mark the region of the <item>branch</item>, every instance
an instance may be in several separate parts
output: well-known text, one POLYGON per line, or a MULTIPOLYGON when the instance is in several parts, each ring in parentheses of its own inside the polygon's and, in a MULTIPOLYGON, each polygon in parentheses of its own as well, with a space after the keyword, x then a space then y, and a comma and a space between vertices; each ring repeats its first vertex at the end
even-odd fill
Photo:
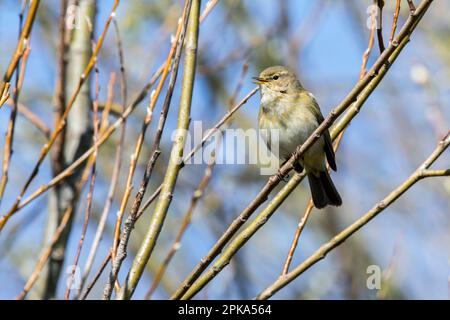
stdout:
POLYGON ((314 207, 312 200, 310 199, 303 215, 297 227, 295 235, 287 256, 285 260, 281 274, 283 276, 287 274, 289 270, 291 262, 292 262, 293 256, 297 246, 299 238, 311 214, 312 210, 314 207))
POLYGON ((200 22, 203 22, 205 18, 209 15, 213 8, 217 5, 218 1, 219 0, 209 0, 205 5, 205 7, 201 15, 200 16, 200 22))
MULTIPOLYGON (((350 109, 335 126, 334 139, 337 132, 342 131, 359 111, 365 101, 383 78, 390 66, 398 56, 408 41, 410 36, 430 5, 433 0, 424 0, 414 13, 410 15, 395 41, 384 50, 371 69, 355 86, 347 96, 327 117, 305 142, 303 145, 299 146, 293 156, 279 169, 279 173, 271 177, 263 188, 250 204, 231 224, 208 253, 194 269, 172 296, 171 299, 188 299, 196 293, 219 272, 228 264, 228 257, 218 260, 212 268, 193 286, 194 282, 208 266, 222 251, 225 246, 256 209, 267 199, 269 194, 288 173, 297 161, 334 122, 338 116, 350 107, 350 109)), ((243 234, 242 243, 232 242, 229 247, 231 256, 248 240, 248 234, 243 234)), ((254 232, 267 221, 267 217, 251 225, 254 232)), ((293 186, 299 183, 302 178, 296 173, 288 185, 293 186)), ((269 209, 267 213, 269 217, 274 212, 269 209)), ((272 207, 274 211, 281 203, 272 207)), ((282 190, 290 191, 284 188, 282 190)))
POLYGON ((386 197, 351 225, 345 229, 328 242, 322 246, 306 260, 285 276, 281 277, 256 297, 256 299, 260 300, 269 298, 299 276, 305 271, 324 258, 331 251, 340 245, 356 232, 368 223, 380 213, 394 202, 417 182, 422 179, 427 177, 446 176, 450 175, 450 169, 446 170, 427 170, 439 157, 447 148, 450 144, 450 130, 449 133, 440 141, 435 149, 425 161, 399 186, 386 197))
MULTIPOLYGON (((78 268, 78 263, 85 238, 91 215, 92 202, 97 173, 97 164, 98 150, 95 150, 92 156, 92 162, 93 162, 90 175, 91 175, 87 197, 83 225, 72 268, 70 276, 68 280, 64 299, 69 300, 73 282, 75 277, 76 268, 78 268)), ((104 130, 105 128, 106 120, 109 114, 109 107, 107 107, 103 110, 101 123, 103 127, 100 127, 100 122, 98 118, 98 104, 100 88, 99 81, 99 76, 98 61, 96 58, 95 65, 95 98, 92 105, 93 107, 92 114, 93 112, 93 125, 92 125, 94 133, 93 141, 96 142, 99 136, 99 130, 104 130)), ((111 106, 110 102, 107 106, 111 106)))
POLYGON ((9 81, 8 83, 5 84, 5 87, 3 92, 0 92, 0 107, 9 99, 10 95, 9 91, 10 85, 9 81))
MULTIPOLYGON (((37 12, 41 0, 36 0, 31 2, 28 14, 26 19, 25 24, 20 35, 19 40, 13 55, 5 73, 2 82, 0 82, 0 95, 4 96, 7 86, 7 85, 11 80, 13 74, 18 65, 21 58, 24 53, 24 50, 27 46, 37 12)), ((6 100, 0 99, 0 109, 6 100)))
POLYGON ((380 53, 382 53, 385 49, 383 37, 382 26, 382 18, 383 8, 385 3, 384 0, 377 0, 377 5, 379 9, 379 24, 380 25, 376 24, 377 32, 377 36, 379 47, 380 53))
MULTIPOLYGON (((97 148, 104 144, 115 131, 116 129, 121 127, 122 125, 139 104, 146 96, 163 71, 161 66, 152 76, 148 83, 144 86, 132 102, 121 115, 117 121, 107 128, 98 141, 95 143, 77 159, 59 174, 46 184, 42 185, 27 198, 25 199, 17 206, 16 211, 20 210, 29 204, 34 200, 59 183, 74 173, 76 169, 84 163, 93 153, 97 148)), ((0 217, 0 224, 1 222, 3 217, 0 217)))
POLYGON ((86 290, 81 297, 81 300, 85 300, 91 291, 93 287, 98 280, 108 264, 111 258, 111 252, 109 251, 100 268, 89 285, 88 285, 86 290))
MULTIPOLYGON (((1 204, 8 180, 10 163, 13 152, 13 143, 15 130, 15 126, 18 110, 18 103, 19 97, 23 83, 25 69, 26 67, 26 63, 30 50, 30 46, 26 43, 21 64, 20 66, 18 63, 15 81, 15 86, 13 90, 12 108, 5 138, 4 151, 4 156, 2 168, 2 175, 0 183, 0 204, 1 204)), ((22 33, 23 21, 23 17, 26 6, 25 7, 26 2, 24 0, 19 16, 19 38, 22 33)), ((9 96, 9 84, 4 88, 6 89, 0 103, 0 108, 3 104, 9 96)))
MULTIPOLYGON (((122 151, 124 143, 126 129, 124 121, 121 127, 119 142, 116 148, 115 157, 112 175, 107 197, 100 218, 92 244, 83 273, 80 286, 80 293, 83 288, 91 269, 102 237, 104 232, 108 216, 113 200, 117 188, 119 175, 122 164, 122 151)), ((112 74, 108 90, 108 101, 106 105, 112 105, 113 93, 113 87, 115 78, 115 74, 112 74)), ((122 92, 125 84, 124 68, 121 66, 122 74, 122 92)), ((126 95, 122 93, 123 107, 126 103, 126 95)), ((74 298, 78 299, 79 295, 74 298)))
POLYGON ((189 21, 186 38, 186 50, 184 64, 184 70, 177 128, 167 170, 164 178, 162 190, 151 219, 149 228, 142 244, 134 260, 124 285, 118 295, 118 299, 129 299, 132 295, 137 285, 147 263, 151 255, 164 222, 169 207, 172 199, 172 195, 182 163, 182 158, 187 131, 189 127, 192 96, 196 69, 199 26, 199 17, 201 0, 193 0, 190 12, 189 21))
MULTIPOLYGON (((44 135, 45 139, 49 139, 50 138, 50 134, 51 132, 49 128, 41 118, 35 113, 28 108, 28 107, 21 103, 18 103, 18 112, 28 121, 32 124, 44 135)), ((11 103, 12 105, 12 100, 11 103)))
POLYGON ((15 130, 15 126, 17 114, 19 108, 18 103, 20 93, 23 83, 24 77, 24 73, 26 68, 26 64, 30 50, 30 46, 27 46, 23 55, 20 67, 16 67, 19 74, 16 75, 15 84, 13 91, 12 105, 12 109, 5 138, 4 153, 4 157, 2 167, 2 175, 0 183, 0 202, 1 204, 8 180, 9 174, 9 168, 13 151, 13 143, 15 130))
MULTIPOLYGON (((91 77, 87 77, 85 83, 81 88, 71 108, 71 113, 64 116, 66 105, 59 106, 60 101, 55 105, 54 126, 58 127, 64 117, 66 124, 54 141, 51 156, 51 162, 52 176, 58 175, 68 162, 72 161, 82 152, 89 148, 92 142, 91 110, 93 103, 91 96, 91 77)), ((83 73, 91 58, 93 51, 94 28, 97 15, 97 6, 94 0, 82 0, 78 1, 79 9, 79 15, 83 18, 73 32, 72 42, 61 37, 66 37, 66 31, 60 30, 64 34, 59 37, 60 41, 67 41, 65 62, 59 61, 61 65, 57 68, 66 68, 59 76, 65 73, 66 79, 57 79, 55 94, 59 96, 57 100, 63 98, 58 90, 62 90, 70 93, 77 89, 79 82, 78 76, 83 73), (65 82, 64 87, 58 88, 65 82)), ((78 202, 80 195, 75 192, 74 186, 81 177, 81 170, 75 172, 70 181, 65 181, 52 190, 49 196, 45 234, 45 246, 49 242, 68 207, 73 206, 72 211, 77 212, 78 202)), ((70 219, 58 242, 54 246, 54 250, 50 257, 47 270, 41 280, 45 285, 41 296, 45 299, 54 299, 57 292, 58 283, 66 256, 68 242, 73 226, 72 219, 70 219)), ((59 20, 60 28, 65 25, 66 10, 63 4, 60 9, 60 19, 64 19, 63 23, 59 20)), ((94 62, 95 78, 97 78, 98 71, 95 58, 94 62)), ((60 42, 59 47, 64 46, 60 42)))
POLYGON ((415 12, 416 10, 415 6, 412 0, 407 0, 411 14, 415 12))
POLYGON ((394 39, 395 33, 397 26, 398 18, 400 10, 401 4, 401 0, 397 0, 396 2, 396 6, 394 14, 393 19, 391 30, 391 32, 389 40, 389 44, 392 43, 393 39, 394 39))
MULTIPOLYGON (((57 77, 54 96, 54 122, 55 128, 59 123, 64 113, 67 101, 66 91, 68 91, 67 82, 68 51, 70 42, 69 37, 70 32, 66 28, 66 14, 68 6, 68 0, 60 0, 60 11, 58 25, 59 31, 59 35, 57 51, 57 77)), ((64 128, 55 142, 54 145, 51 156, 52 159, 51 164, 53 172, 53 176, 55 176, 63 170, 65 162, 64 155, 66 136, 66 128, 64 128)))

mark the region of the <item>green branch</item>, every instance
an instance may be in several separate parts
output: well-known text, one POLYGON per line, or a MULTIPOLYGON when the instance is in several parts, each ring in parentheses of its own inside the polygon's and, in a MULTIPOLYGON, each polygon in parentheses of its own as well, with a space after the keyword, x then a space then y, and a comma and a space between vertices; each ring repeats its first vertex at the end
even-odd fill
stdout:
POLYGON ((138 283, 148 261, 152 253, 160 232, 164 223, 166 215, 172 199, 173 192, 182 163, 186 134, 189 127, 192 96, 196 70, 200 5, 202 0, 193 0, 191 7, 187 32, 186 37, 186 48, 180 105, 178 119, 177 129, 167 170, 163 181, 161 193, 154 210, 147 233, 135 258, 125 283, 120 291, 118 295, 118 299, 129 299, 132 295, 138 283))

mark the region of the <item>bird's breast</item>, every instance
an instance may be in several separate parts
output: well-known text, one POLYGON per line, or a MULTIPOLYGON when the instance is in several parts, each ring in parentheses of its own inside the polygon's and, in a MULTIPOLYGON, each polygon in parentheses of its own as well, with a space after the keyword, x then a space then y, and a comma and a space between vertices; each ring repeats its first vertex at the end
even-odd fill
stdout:
MULTIPOLYGON (((287 159, 295 150, 297 146, 303 144, 306 140, 314 131, 318 127, 318 123, 313 113, 306 108, 289 102, 273 99, 262 98, 259 119, 259 125, 261 135, 268 147, 273 153, 281 158, 287 159)), ((321 150, 322 141, 319 141, 317 147, 321 150)), ((310 151, 316 151, 315 145, 310 151)))

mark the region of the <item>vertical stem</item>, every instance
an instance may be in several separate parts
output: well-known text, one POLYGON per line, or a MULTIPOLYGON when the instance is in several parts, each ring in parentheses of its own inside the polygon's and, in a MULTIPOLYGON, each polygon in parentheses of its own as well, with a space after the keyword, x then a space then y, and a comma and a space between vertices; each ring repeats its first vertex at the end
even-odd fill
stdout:
POLYGON ((376 26, 377 30, 377 37, 379 46, 380 54, 385 50, 384 42, 383 37, 382 24, 382 20, 383 8, 385 4, 384 0, 376 0, 379 11, 378 14, 379 19, 377 23, 380 23, 376 26))
MULTIPOLYGON (((68 115, 65 134, 60 146, 62 147, 61 154, 63 167, 53 165, 55 175, 59 174, 64 168, 66 162, 71 163, 83 152, 89 148, 92 141, 90 113, 92 103, 90 95, 90 82, 88 77, 73 104, 73 111, 68 115)), ((79 30, 75 28, 70 46, 67 68, 67 82, 65 88, 57 88, 66 92, 72 92, 78 85, 78 75, 82 74, 91 57, 92 51, 92 37, 93 31, 90 26, 95 26, 96 2, 92 0, 81 0, 79 4, 80 8, 79 30)), ((48 243, 69 207, 75 214, 79 197, 75 185, 82 175, 78 170, 73 176, 63 182, 50 193, 46 233, 46 243, 48 243)), ((67 242, 70 233, 73 217, 73 213, 60 237, 55 244, 49 260, 48 268, 45 273, 44 282, 45 280, 44 299, 50 299, 55 297, 57 285, 64 261, 67 242)), ((57 124, 64 115, 57 115, 57 124)))
MULTIPOLYGON (((0 183, 0 204, 1 204, 8 180, 9 174, 9 167, 11 162, 11 158, 13 153, 13 145, 16 119, 18 110, 18 103, 20 91, 23 83, 24 74, 26 61, 30 50, 30 48, 27 43, 22 54, 23 58, 21 63, 23 66, 21 70, 19 62, 18 64, 15 81, 15 85, 13 91, 12 108, 9 121, 5 139, 2 172, 0 183)), ((26 2, 23 0, 21 10, 19 14, 19 39, 22 33, 23 23, 23 16, 26 6, 25 7, 26 2)), ((9 86, 8 84, 7 90, 9 90, 9 86)), ((9 91, 7 95, 8 97, 9 91)))
POLYGON ((132 295, 136 287, 155 246, 158 237, 164 223, 165 218, 172 199, 172 196, 182 162, 186 133, 189 127, 191 103, 196 69, 198 39, 199 23, 199 12, 201 0, 194 0, 192 3, 190 13, 186 39, 186 51, 185 55, 181 97, 178 120, 177 131, 175 137, 167 170, 163 182, 161 194, 154 210, 148 231, 134 261, 126 281, 118 296, 119 299, 129 299, 132 295))
MULTIPOLYGON (((54 126, 56 127, 65 111, 66 101, 67 64, 68 60, 67 54, 68 44, 68 34, 66 27, 66 13, 68 6, 68 0, 60 0, 59 32, 59 40, 57 51, 57 79, 54 98, 55 104, 54 126)), ((51 163, 53 172, 53 176, 55 176, 63 170, 64 162, 64 145, 66 128, 64 128, 59 136, 55 141, 54 147, 52 151, 52 159, 51 163)))

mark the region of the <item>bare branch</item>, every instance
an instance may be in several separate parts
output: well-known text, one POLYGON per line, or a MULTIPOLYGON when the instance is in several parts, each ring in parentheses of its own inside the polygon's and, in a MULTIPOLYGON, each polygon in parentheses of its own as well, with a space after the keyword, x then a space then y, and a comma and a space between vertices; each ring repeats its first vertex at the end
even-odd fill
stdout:
POLYGON ((396 6, 394 14, 393 19, 391 30, 391 32, 389 40, 389 44, 392 43, 393 39, 394 39, 395 33, 397 26, 398 18, 400 10, 401 4, 401 0, 397 0, 396 2, 396 6))
POLYGON ((382 24, 383 8, 385 3, 384 0, 377 0, 377 5, 379 9, 379 19, 377 27, 377 37, 379 46, 380 54, 385 50, 384 42, 383 37, 382 24))
MULTIPOLYGON (((8 82, 10 82, 14 72, 18 66, 21 58, 24 53, 24 49, 28 46, 30 36, 35 19, 40 2, 40 0, 36 0, 31 2, 27 17, 24 26, 22 30, 18 41, 17 46, 13 54, 12 58, 0 84, 0 93, 2 93, 2 97, 4 97, 7 90, 5 90, 8 82)), ((0 101, 0 110, 5 100, 2 98, 0 101)))
POLYGON ((411 14, 415 12, 416 10, 416 8, 412 0, 407 0, 411 14))
POLYGON ((287 256, 282 270, 281 275, 282 276, 286 275, 288 273, 291 262, 292 262, 293 256, 297 246, 299 238, 307 222, 314 207, 312 200, 310 199, 303 215, 297 227, 293 242, 292 243, 287 256))

